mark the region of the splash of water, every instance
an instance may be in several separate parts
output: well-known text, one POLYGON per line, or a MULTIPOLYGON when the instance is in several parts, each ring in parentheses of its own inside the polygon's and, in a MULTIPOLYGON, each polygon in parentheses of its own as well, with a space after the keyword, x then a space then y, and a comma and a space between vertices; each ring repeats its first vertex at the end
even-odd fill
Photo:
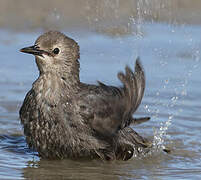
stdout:
MULTIPOLYGON (((167 110, 170 111, 171 108, 173 108, 180 103, 181 104, 185 103, 184 102, 184 97, 187 96, 187 88, 189 79, 192 75, 195 68, 196 69, 200 60, 200 56, 199 47, 196 47, 194 43, 193 45, 193 41, 191 37, 189 40, 189 47, 193 53, 192 58, 194 62, 192 66, 188 66, 183 78, 183 80, 175 86, 173 90, 175 95, 170 98, 170 102, 166 103, 163 104, 163 106, 167 107, 167 110)), ((170 137, 168 136, 167 132, 169 127, 172 123, 173 118, 177 115, 177 116, 184 111, 180 108, 178 108, 178 110, 172 114, 169 112, 169 113, 168 120, 163 123, 160 124, 160 128, 158 129, 154 129, 154 135, 153 146, 155 151, 160 151, 164 149, 165 149, 165 147, 166 139, 170 137)), ((168 88, 168 87, 170 80, 171 79, 166 79, 168 80, 164 80, 164 85, 161 87, 164 89, 168 88)), ((149 107, 145 105, 144 109, 145 108, 148 112, 154 112, 154 110, 149 107)), ((158 118, 157 113, 153 116, 156 118, 158 118)), ((160 93, 160 89, 157 93, 158 96, 160 93)), ((163 64, 165 63, 161 63, 161 66, 165 65, 163 64)), ((160 99, 159 102, 161 102, 160 99)))
POLYGON ((155 129, 154 134, 153 145, 153 149, 157 151, 161 151, 161 150, 165 149, 165 141, 167 137, 170 137, 167 135, 167 131, 172 122, 173 117, 174 117, 172 113, 170 116, 169 114, 168 120, 166 122, 162 123, 161 122, 161 127, 159 129, 155 129))

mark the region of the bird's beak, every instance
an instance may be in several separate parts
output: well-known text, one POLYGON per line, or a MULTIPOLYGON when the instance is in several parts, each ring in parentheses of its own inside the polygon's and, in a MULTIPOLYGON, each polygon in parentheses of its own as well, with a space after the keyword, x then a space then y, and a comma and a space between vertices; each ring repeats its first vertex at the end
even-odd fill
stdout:
POLYGON ((34 46, 27 47, 20 49, 20 52, 31 54, 40 56, 44 56, 42 55, 44 52, 44 51, 39 49, 38 47, 34 45, 34 46))

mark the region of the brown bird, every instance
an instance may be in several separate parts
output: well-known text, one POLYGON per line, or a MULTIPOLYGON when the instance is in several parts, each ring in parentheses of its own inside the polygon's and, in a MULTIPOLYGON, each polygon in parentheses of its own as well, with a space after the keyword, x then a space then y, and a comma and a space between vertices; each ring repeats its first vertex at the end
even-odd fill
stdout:
POLYGON ((28 47, 21 49, 21 52, 34 54, 39 71, 39 77, 33 84, 32 89, 27 93, 20 111, 21 122, 24 127, 24 132, 29 147, 35 149, 42 158, 74 158, 100 158, 104 160, 128 160, 135 154, 142 153, 146 153, 153 144, 137 134, 129 125, 138 124, 149 120, 149 117, 141 118, 137 119, 132 117, 133 114, 137 109, 141 102, 144 93, 145 85, 145 74, 138 58, 136 61, 134 73, 127 65, 124 73, 118 73, 119 80, 123 83, 122 87, 107 86, 101 82, 96 85, 91 85, 80 82, 79 73, 79 46, 74 40, 59 32, 55 31, 49 31, 38 38, 33 46, 28 47))

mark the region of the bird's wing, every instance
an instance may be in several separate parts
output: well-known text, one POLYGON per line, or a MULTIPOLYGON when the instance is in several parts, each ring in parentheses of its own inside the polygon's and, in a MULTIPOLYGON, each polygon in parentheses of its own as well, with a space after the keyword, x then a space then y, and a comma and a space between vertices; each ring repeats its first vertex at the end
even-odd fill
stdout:
POLYGON ((100 86, 88 86, 88 91, 82 90, 81 95, 81 99, 80 97, 78 101, 79 107, 79 111, 82 118, 85 122, 86 123, 90 125, 92 129, 93 129, 97 132, 102 134, 103 135, 109 136, 116 133, 119 128, 120 128, 121 124, 122 115, 124 110, 124 106, 122 105, 120 101, 121 91, 118 89, 113 87, 107 86, 99 82, 100 86))
POLYGON ((99 81, 99 86, 89 85, 85 85, 85 88, 81 88, 78 100, 79 110, 80 114, 86 123, 89 123, 92 128, 97 132, 107 136, 115 134, 119 130, 125 127, 130 125, 134 119, 132 118, 132 114, 136 111, 141 101, 144 91, 145 85, 145 81, 144 72, 141 66, 139 59, 137 59, 135 67, 135 74, 127 65, 125 74, 121 72, 118 74, 118 78, 120 79, 123 84, 123 87, 119 88, 111 86, 108 86, 100 82, 99 81))
POLYGON ((125 94, 125 99, 127 100, 128 106, 128 111, 132 111, 130 112, 133 113, 136 111, 140 104, 143 96, 144 95, 145 83, 145 76, 144 71, 140 62, 139 58, 137 58, 135 66, 135 70, 134 74, 133 72, 127 65, 125 69, 126 73, 125 74, 121 72, 119 74, 118 72, 118 77, 123 84, 124 85, 123 90, 125 94))
POLYGON ((30 107, 30 106, 34 106, 35 104, 35 99, 33 97, 33 92, 31 89, 27 94, 21 107, 19 112, 20 116, 21 122, 23 125, 26 124, 29 119, 30 113, 29 111, 30 107))
POLYGON ((24 128, 24 133, 26 136, 27 143, 29 144, 29 147, 32 147, 31 140, 29 139, 30 137, 30 131, 29 133, 30 126, 30 122, 35 120, 34 119, 36 118, 37 114, 38 113, 35 113, 36 102, 34 97, 34 93, 33 90, 30 90, 27 94, 25 98, 22 106, 21 107, 19 112, 20 116, 21 122, 24 128), (34 111, 30 111, 31 108, 34 111))
POLYGON ((145 85, 145 74, 142 66, 140 62, 139 58, 137 58, 135 66, 135 70, 134 74, 133 72, 127 65, 125 69, 126 73, 125 74, 121 72, 119 74, 118 72, 118 77, 123 84, 124 102, 125 100, 126 106, 126 110, 124 114, 124 118, 122 124, 122 128, 125 127, 129 126, 131 124, 139 124, 147 121, 151 118, 147 117, 138 119, 132 118, 132 114, 136 111, 140 104, 143 96, 144 95, 145 85))

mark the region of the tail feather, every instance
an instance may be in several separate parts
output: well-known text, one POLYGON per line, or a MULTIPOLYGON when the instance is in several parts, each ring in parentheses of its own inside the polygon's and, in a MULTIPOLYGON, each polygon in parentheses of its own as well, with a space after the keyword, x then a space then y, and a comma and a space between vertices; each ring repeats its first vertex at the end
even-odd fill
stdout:
POLYGON ((140 118, 132 118, 130 121, 130 125, 136 125, 146 122, 150 120, 150 117, 144 117, 140 118))

